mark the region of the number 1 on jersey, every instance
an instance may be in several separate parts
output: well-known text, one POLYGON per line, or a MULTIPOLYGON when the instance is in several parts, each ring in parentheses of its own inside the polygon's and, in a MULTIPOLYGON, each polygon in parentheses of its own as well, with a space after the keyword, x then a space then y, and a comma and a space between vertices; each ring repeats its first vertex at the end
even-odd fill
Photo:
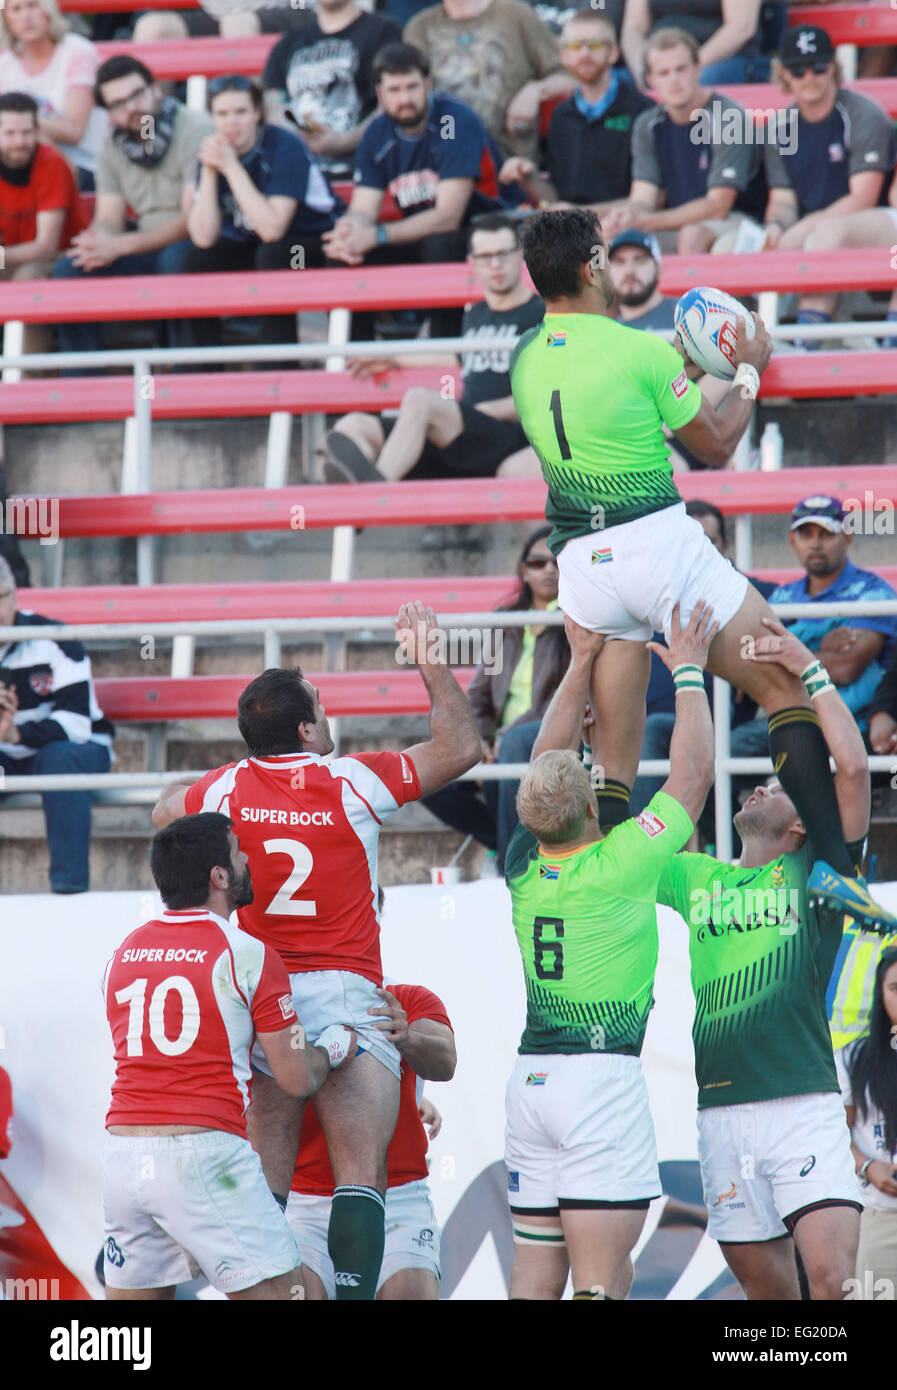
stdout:
POLYGON ((563 421, 559 388, 552 391, 550 402, 550 407, 553 418, 562 460, 569 460, 572 456, 565 431, 563 421))

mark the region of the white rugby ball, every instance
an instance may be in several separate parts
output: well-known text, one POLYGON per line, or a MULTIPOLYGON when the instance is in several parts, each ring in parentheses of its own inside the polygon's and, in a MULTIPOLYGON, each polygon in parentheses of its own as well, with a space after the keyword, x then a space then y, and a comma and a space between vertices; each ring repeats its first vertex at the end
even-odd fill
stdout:
POLYGON ((743 304, 723 291, 708 286, 689 290, 678 300, 674 314, 674 327, 677 340, 688 357, 708 374, 718 378, 731 380, 736 373, 735 359, 737 320, 740 316, 746 320, 748 336, 754 337, 756 329, 753 317, 743 304))

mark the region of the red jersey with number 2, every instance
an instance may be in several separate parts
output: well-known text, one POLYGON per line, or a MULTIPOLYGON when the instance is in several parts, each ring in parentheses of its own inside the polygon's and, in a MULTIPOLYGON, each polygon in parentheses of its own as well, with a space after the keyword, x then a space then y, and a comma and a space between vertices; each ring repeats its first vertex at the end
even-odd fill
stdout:
POLYGON ((209 772, 186 792, 187 814, 214 811, 229 816, 241 848, 248 856, 255 900, 237 911, 241 928, 278 950, 289 972, 337 970, 360 974, 379 985, 382 980, 377 907, 379 830, 386 817, 421 795, 415 764, 405 754, 389 752, 359 753, 325 762, 318 754, 299 753, 247 759, 209 772))

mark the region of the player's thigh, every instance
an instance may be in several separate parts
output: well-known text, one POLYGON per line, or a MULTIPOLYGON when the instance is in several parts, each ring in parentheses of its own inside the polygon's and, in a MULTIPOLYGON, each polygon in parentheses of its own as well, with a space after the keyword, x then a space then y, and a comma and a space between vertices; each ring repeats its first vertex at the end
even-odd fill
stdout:
POLYGON ((247 1135, 253 1148, 259 1156, 267 1180, 274 1191, 284 1194, 289 1192, 298 1150, 300 1130, 306 1102, 286 1095, 280 1090, 274 1078, 256 1069, 253 1073, 251 1093, 251 1104, 247 1113, 247 1135))
POLYGON ((720 1241, 720 1249, 731 1271, 743 1289, 749 1301, 768 1301, 773 1300, 800 1301, 800 1291, 792 1239, 786 1235, 763 1241, 733 1243, 720 1241))
POLYGON ((247 1288, 229 1292, 227 1296, 234 1301, 297 1301, 304 1298, 305 1293, 300 1266, 286 1273, 265 1279, 247 1288))
POLYGON ((850 1282, 855 1278, 860 1228, 860 1212, 854 1207, 839 1202, 804 1213, 794 1226, 794 1238, 806 1271, 812 1298, 836 1300, 843 1299, 853 1286, 850 1282))
POLYGON ((306 1301, 328 1301, 328 1295, 322 1281, 316 1272, 304 1264, 300 1267, 304 1284, 306 1301))
POLYGON ((378 1185, 385 1180, 385 1164, 386 1152, 394 1131, 398 1112, 400 1090, 398 1078, 367 1052, 332 1073, 313 1100, 324 1132, 336 1185, 355 1182, 366 1185, 378 1185))
POLYGON ((810 705, 799 678, 791 675, 776 663, 756 662, 749 659, 752 641, 770 634, 761 619, 775 616, 770 604, 752 585, 748 585, 744 600, 735 615, 716 636, 711 644, 707 668, 712 674, 720 676, 742 690, 764 708, 767 714, 796 705, 810 705))
POLYGON ((591 688, 591 704, 595 721, 592 734, 593 758, 593 767, 600 765, 608 776, 621 779, 630 784, 635 777, 645 731, 646 714, 645 699, 650 673, 650 653, 641 641, 614 640, 605 642, 593 668, 591 688))
POLYGON ((436 1278, 432 1271, 420 1268, 409 1268, 398 1271, 383 1283, 376 1294, 376 1301, 437 1301, 439 1297, 439 1286, 436 1278))
POLYGON ((592 1209, 562 1206, 560 1213, 575 1291, 592 1290, 615 1300, 625 1300, 631 1286, 632 1278, 631 1252, 643 1228, 647 1213, 647 1204, 615 1209, 592 1209))
POLYGON ((513 1300, 556 1301, 562 1298, 569 1271, 569 1263, 559 1211, 551 1215, 511 1210, 514 1229, 514 1254, 509 1286, 509 1298, 513 1300))

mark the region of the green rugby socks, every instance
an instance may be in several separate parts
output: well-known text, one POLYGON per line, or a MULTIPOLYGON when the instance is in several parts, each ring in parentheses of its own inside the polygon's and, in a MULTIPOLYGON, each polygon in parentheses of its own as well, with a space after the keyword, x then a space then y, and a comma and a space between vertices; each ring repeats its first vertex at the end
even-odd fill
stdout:
POLYGON ((334 1268, 337 1301, 374 1301, 384 1251, 385 1233, 385 1204, 383 1195, 374 1187, 353 1184, 336 1187, 333 1195, 328 1235, 328 1249, 334 1268))

